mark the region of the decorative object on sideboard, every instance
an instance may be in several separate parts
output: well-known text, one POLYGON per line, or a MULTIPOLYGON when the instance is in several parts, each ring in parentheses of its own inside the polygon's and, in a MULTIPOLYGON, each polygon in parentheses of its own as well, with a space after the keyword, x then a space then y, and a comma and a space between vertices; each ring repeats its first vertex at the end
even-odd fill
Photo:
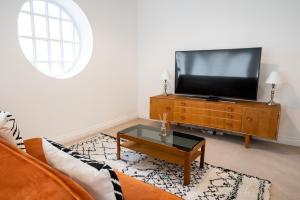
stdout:
POLYGON ((270 99, 267 103, 267 105, 272 106, 272 105, 276 105, 277 104, 274 100, 275 93, 275 89, 276 85, 280 84, 282 82, 281 79, 280 73, 276 71, 272 71, 274 72, 271 72, 267 79, 265 83, 267 84, 271 84, 272 88, 271 89, 270 99))
POLYGON ((165 137, 166 135, 167 137, 167 115, 169 115, 165 112, 161 115, 163 116, 159 115, 161 123, 161 136, 165 137))
POLYGON ((162 73, 161 78, 161 80, 165 81, 164 82, 164 93, 163 93, 166 97, 168 95, 167 90, 168 85, 167 84, 168 80, 170 80, 170 78, 169 74, 167 70, 166 70, 162 73))

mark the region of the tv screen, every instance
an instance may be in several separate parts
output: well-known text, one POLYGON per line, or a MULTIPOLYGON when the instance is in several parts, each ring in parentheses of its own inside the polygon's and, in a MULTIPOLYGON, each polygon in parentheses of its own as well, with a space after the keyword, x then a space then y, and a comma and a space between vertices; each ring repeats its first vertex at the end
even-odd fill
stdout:
POLYGON ((242 49, 230 49, 210 50, 188 51, 177 51, 175 57, 175 93, 178 94, 197 95, 202 96, 235 99, 257 100, 258 79, 259 81, 260 64, 262 48, 244 48, 242 49))

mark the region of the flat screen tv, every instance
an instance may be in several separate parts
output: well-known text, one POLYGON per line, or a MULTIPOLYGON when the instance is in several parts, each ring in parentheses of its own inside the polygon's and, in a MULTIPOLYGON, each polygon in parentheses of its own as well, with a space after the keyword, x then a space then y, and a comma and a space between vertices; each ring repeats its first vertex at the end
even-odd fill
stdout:
POLYGON ((234 99, 257 100, 257 95, 262 47, 256 48, 227 49, 211 50, 183 51, 176 51, 175 68, 175 94, 194 95, 205 97, 227 99, 234 99))

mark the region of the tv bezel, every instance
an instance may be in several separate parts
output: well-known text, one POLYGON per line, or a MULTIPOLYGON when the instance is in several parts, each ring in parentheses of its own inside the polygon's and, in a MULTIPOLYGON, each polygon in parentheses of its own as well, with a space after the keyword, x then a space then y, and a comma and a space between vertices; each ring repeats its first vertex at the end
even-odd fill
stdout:
POLYGON ((234 100, 253 101, 257 101, 259 84, 260 77, 261 59, 262 51, 262 47, 250 47, 246 48, 238 48, 220 49, 212 49, 194 50, 189 50, 179 51, 175 51, 175 78, 174 93, 177 95, 187 96, 199 98, 210 99, 210 98, 214 100, 218 99, 223 100, 234 100), (260 49, 259 61, 258 70, 257 85, 256 90, 256 94, 255 99, 242 98, 230 97, 221 96, 215 95, 204 95, 198 94, 180 93, 176 92, 176 87, 178 79, 177 74, 177 69, 176 71, 177 66, 176 57, 177 52, 194 52, 209 51, 236 50, 244 50, 246 49, 260 49))

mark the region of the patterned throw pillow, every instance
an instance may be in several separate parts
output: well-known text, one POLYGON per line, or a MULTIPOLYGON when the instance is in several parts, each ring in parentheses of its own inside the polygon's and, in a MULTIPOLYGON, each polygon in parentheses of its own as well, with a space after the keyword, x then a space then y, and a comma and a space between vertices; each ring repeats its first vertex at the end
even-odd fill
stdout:
POLYGON ((69 176, 84 187, 96 200, 124 200, 123 195, 120 183, 116 174, 113 169, 109 166, 103 163, 97 162, 99 161, 92 160, 87 157, 69 149, 60 144, 59 144, 47 139, 43 139, 43 148, 45 156, 49 165, 61 171, 69 176))
POLYGON ((23 139, 21 136, 19 128, 16 122, 16 120, 14 116, 8 112, 2 111, 0 109, 0 137, 4 138, 6 140, 11 144, 17 146, 17 147, 25 152, 27 152, 26 151, 23 139))

